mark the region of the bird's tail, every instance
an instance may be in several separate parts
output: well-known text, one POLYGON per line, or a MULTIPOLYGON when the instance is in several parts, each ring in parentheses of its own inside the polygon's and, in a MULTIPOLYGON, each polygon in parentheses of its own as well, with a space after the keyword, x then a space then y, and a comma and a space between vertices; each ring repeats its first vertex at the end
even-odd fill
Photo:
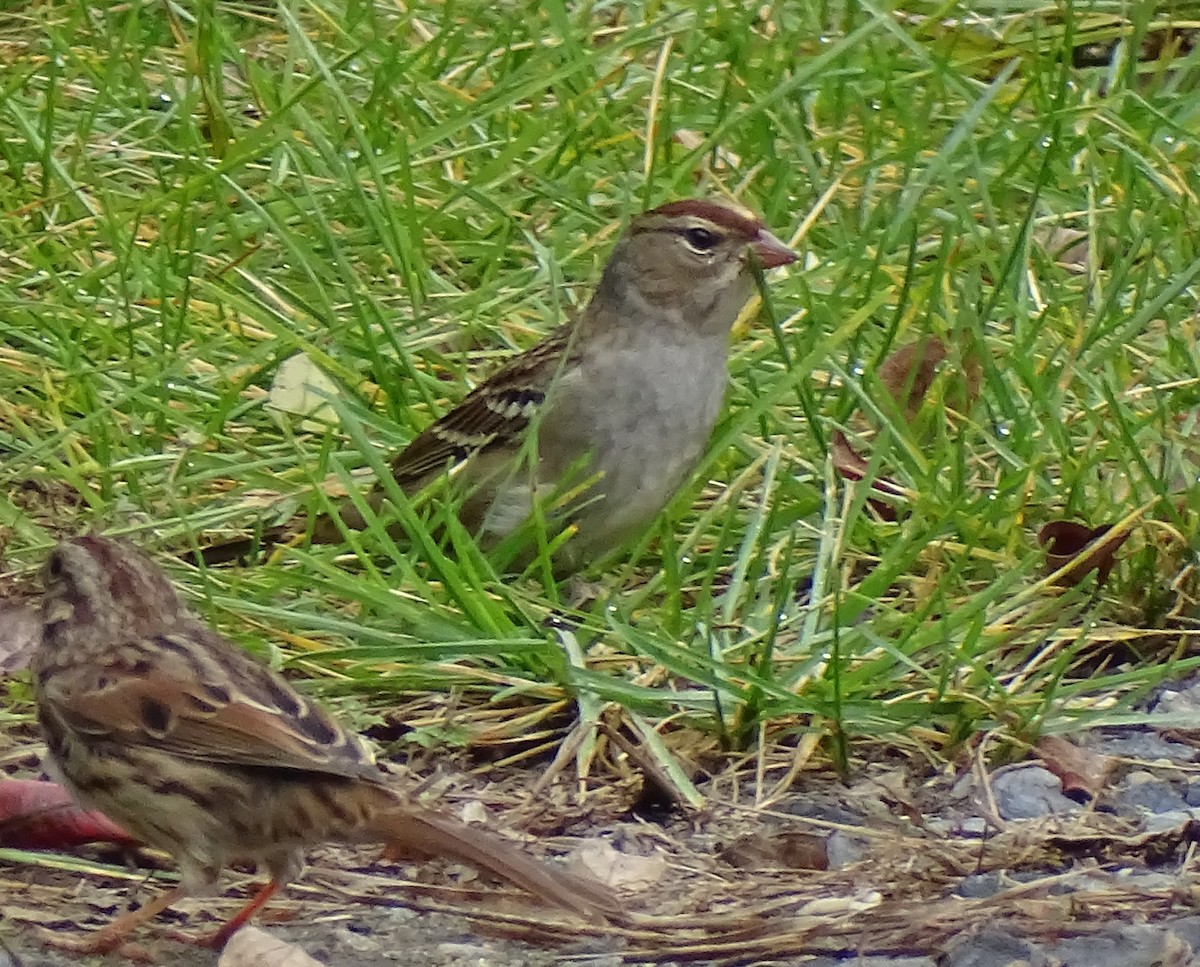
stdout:
POLYGON ((623 908, 615 893, 597 880, 548 865, 523 852, 519 846, 500 837, 426 810, 398 804, 375 815, 371 823, 372 834, 400 852, 452 857, 493 873, 547 902, 573 911, 589 919, 618 920, 623 919, 623 908))

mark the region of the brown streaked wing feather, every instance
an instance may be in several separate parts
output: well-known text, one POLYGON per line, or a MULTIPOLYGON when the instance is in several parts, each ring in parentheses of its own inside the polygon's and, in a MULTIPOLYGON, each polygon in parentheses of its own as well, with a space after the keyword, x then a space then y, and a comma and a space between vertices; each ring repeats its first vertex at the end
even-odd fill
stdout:
POLYGON ((475 389, 458 405, 419 434, 393 461, 392 470, 397 482, 408 491, 418 489, 431 476, 485 448, 513 440, 525 430, 532 415, 541 404, 568 347, 574 328, 563 324, 541 342, 503 366, 475 389))
POLYGON ((46 696, 67 726, 84 736, 117 738, 124 745, 149 747, 189 760, 305 771, 346 777, 379 778, 368 752, 319 707, 307 701, 274 673, 210 631, 198 648, 211 652, 214 638, 235 656, 236 673, 228 683, 210 683, 196 673, 196 665, 162 649, 164 644, 183 640, 175 636, 123 643, 103 665, 81 665, 58 671, 46 685, 46 696))

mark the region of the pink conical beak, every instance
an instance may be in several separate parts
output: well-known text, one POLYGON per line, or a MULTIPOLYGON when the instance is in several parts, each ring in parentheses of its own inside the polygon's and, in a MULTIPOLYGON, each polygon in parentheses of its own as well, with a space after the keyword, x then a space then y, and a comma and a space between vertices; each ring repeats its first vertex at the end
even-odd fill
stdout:
POLYGON ((764 228, 759 230, 751 246, 759 263, 763 269, 770 269, 789 264, 797 260, 797 254, 770 232, 764 228))

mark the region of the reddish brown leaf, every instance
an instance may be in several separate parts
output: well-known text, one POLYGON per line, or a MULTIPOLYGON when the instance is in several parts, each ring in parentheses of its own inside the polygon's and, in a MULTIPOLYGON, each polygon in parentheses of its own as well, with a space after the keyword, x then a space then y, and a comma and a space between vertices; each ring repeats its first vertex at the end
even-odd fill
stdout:
POLYGON ((835 470, 842 476, 855 481, 864 479, 870 463, 853 448, 842 431, 835 431, 832 443, 832 452, 835 470))
MULTIPOLYGON (((836 431, 833 437, 831 450, 835 472, 844 478, 856 481, 865 480, 870 463, 853 448, 843 432, 836 431)), ((877 477, 870 481, 871 490, 895 500, 907 502, 907 495, 902 487, 885 477, 877 477)), ((868 498, 868 503, 882 519, 893 522, 896 518, 896 510, 889 504, 875 498, 868 498)))
POLYGON ((99 812, 82 810, 66 790, 56 783, 30 780, 2 780, 0 784, 0 845, 32 849, 67 849, 87 843, 98 842, 133 844, 138 842, 99 812))
POLYGON ((878 378, 905 414, 906 418, 911 420, 928 394, 936 377, 938 364, 946 358, 947 350, 942 340, 934 336, 921 338, 894 351, 878 368, 878 378))
POLYGON ((1097 797, 1103 789, 1117 763, 1116 758, 1082 749, 1066 739, 1056 736, 1044 736, 1035 743, 1034 751, 1050 771, 1060 779, 1064 794, 1079 792, 1093 799, 1097 797))
MULTIPOLYGON (((912 421, 929 395, 943 363, 949 355, 948 347, 939 337, 924 335, 915 341, 896 350, 879 366, 877 374, 881 383, 902 410, 907 420, 912 421)), ((961 372, 952 370, 946 375, 953 381, 947 388, 947 403, 962 410, 968 408, 978 396, 982 373, 976 354, 964 351, 961 372)))
POLYGON ((1077 585, 1093 570, 1097 571, 1097 586, 1104 583, 1115 565, 1115 553, 1129 537, 1129 530, 1109 535, 1113 525, 1104 525, 1094 528, 1076 522, 1057 520, 1045 525, 1038 534, 1038 542, 1046 551, 1045 566, 1048 574, 1067 566, 1065 571, 1055 579, 1055 583, 1063 588, 1077 585))
POLYGON ((784 868, 810 870, 827 870, 829 866, 827 836, 819 834, 794 830, 761 829, 737 839, 724 848, 719 854, 721 858, 736 868, 758 870, 765 868, 784 868))

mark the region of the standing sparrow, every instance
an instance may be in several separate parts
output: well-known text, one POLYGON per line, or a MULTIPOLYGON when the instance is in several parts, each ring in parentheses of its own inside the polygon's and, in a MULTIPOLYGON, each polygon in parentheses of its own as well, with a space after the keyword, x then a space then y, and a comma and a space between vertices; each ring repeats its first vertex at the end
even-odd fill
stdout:
POLYGON ((211 941, 221 945, 279 888, 302 873, 304 848, 326 841, 382 841, 401 852, 451 856, 492 871, 545 900, 590 916, 620 915, 614 894, 596 881, 542 864, 511 844, 411 802, 386 785, 364 743, 273 672, 203 624, 187 611, 164 574, 147 556, 125 541, 88 536, 61 543, 49 556, 44 571, 43 641, 32 664, 39 717, 55 768, 81 803, 98 809, 146 843, 171 853, 180 866, 182 884, 81 941, 62 945, 93 952, 117 949, 131 930, 186 895, 212 890, 222 869, 234 860, 253 860, 269 872, 270 881, 211 941))
MULTIPOLYGON (((756 287, 753 263, 763 270, 792 263, 797 256, 751 213, 721 200, 684 200, 670 203, 636 217, 613 251, 587 310, 490 376, 454 408, 417 436, 395 459, 390 470, 402 491, 411 495, 455 463, 466 462, 454 481, 462 496, 460 516, 486 547, 500 542, 530 518, 535 501, 560 498, 545 516, 557 528, 570 523, 576 531, 556 555, 556 569, 568 573, 599 559, 645 529, 694 471, 718 416, 726 383, 730 328, 756 287)), ((337 522, 327 518, 315 523, 314 540, 340 540, 337 522)), ((348 505, 339 512, 343 524, 355 530, 366 526, 362 515, 348 505)), ((367 501, 377 511, 385 492, 377 485, 367 501)))

